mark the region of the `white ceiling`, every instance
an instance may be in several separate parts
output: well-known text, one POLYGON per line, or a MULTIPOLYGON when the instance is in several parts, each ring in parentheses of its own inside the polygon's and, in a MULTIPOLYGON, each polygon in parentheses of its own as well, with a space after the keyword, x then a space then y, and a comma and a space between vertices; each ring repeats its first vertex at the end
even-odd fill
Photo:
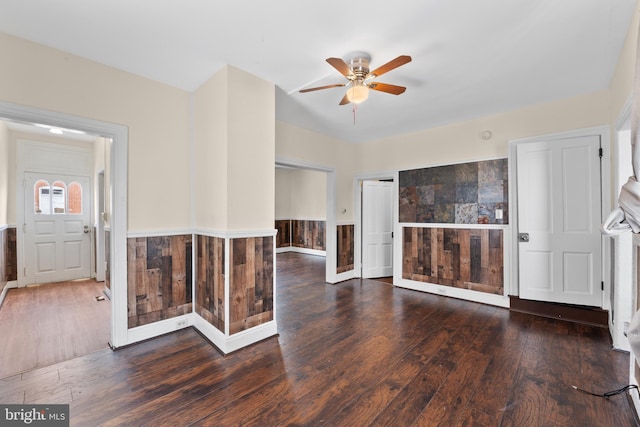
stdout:
POLYGON ((352 142, 362 142, 604 89, 609 86, 637 0, 442 0, 368 1, 236 0, 25 0, 0 3, 0 31, 30 40, 192 92, 227 63, 276 84, 276 116, 280 120, 352 142), (339 106, 344 87, 302 94, 296 92, 303 87, 345 82, 344 78, 324 60, 329 57, 343 57, 353 51, 369 52, 373 69, 402 54, 414 57, 412 62, 380 77, 378 81, 408 87, 405 93, 398 96, 375 92, 359 107, 355 126, 351 105, 339 106))

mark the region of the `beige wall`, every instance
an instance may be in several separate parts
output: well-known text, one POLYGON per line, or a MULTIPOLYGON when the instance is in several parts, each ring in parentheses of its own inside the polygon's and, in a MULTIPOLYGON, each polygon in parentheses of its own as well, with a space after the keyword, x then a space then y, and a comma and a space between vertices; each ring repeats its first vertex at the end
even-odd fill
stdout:
POLYGON ((327 173, 317 171, 301 169, 288 169, 276 168, 275 174, 276 178, 276 206, 275 210, 277 219, 295 219, 318 220, 326 220, 327 206, 326 200, 327 190, 326 184, 327 180, 327 173))
POLYGON ((636 57, 638 38, 638 29, 640 21, 640 1, 639 1, 632 19, 629 31, 627 34, 625 41, 610 87, 611 98, 610 107, 610 122, 614 125, 626 102, 630 98, 633 86, 634 73, 636 64, 636 57))
POLYGON ((194 98, 194 159, 195 181, 194 185, 195 227, 216 230, 265 230, 274 228, 275 186, 274 168, 275 122, 275 90, 274 85, 234 67, 226 66, 195 91, 194 98))
POLYGON ((326 188, 327 177, 325 172, 309 170, 298 169, 291 171, 291 218, 295 219, 318 220, 326 220, 327 205, 326 200, 327 193, 326 188))
POLYGON ((196 90, 193 96, 194 132, 194 189, 194 225, 199 228, 225 230, 227 225, 227 122, 227 85, 226 85, 228 70, 226 66, 213 76, 204 84, 196 90))
POLYGON ((3 55, 0 70, 0 100, 7 102, 128 126, 129 135, 128 170, 128 226, 130 231, 157 230, 168 228, 187 228, 190 224, 189 182, 189 96, 187 92, 124 72, 66 53, 0 33, 0 51, 3 55))
POLYGON ((356 149, 355 145, 324 135, 282 122, 276 121, 276 157, 282 161, 289 161, 312 166, 332 169, 336 171, 336 196, 337 204, 336 209, 337 221, 353 221, 353 207, 354 165, 356 149))
POLYGON ((608 124, 608 90, 582 96, 507 112, 391 138, 357 146, 357 172, 364 172, 388 169, 400 170, 427 166, 451 164, 477 160, 508 157, 508 140, 608 124), (488 140, 482 140, 480 133, 486 130, 492 131, 492 137, 488 140))
MULTIPOLYGON (((239 71, 229 75, 229 67, 225 67, 195 93, 193 106, 196 131, 194 137, 195 183, 202 177, 213 182, 229 174, 233 179, 230 188, 195 184, 195 194, 208 194, 205 198, 196 197, 195 225, 216 228, 265 228, 275 212, 273 189, 242 196, 238 190, 246 189, 248 181, 261 177, 267 179, 267 187, 275 188, 272 161, 267 175, 267 162, 256 161, 261 156, 273 156, 268 147, 273 134, 277 158, 334 169, 336 173, 338 221, 353 220, 353 176, 358 173, 404 169, 507 156, 507 140, 579 128, 613 123, 630 94, 636 46, 638 15, 637 10, 609 90, 494 115, 364 144, 352 144, 281 122, 267 123, 273 116, 273 85, 239 71), (203 146, 202 141, 243 141, 237 147, 238 152, 248 149, 247 141, 266 134, 266 145, 254 144, 259 152, 244 155, 249 167, 241 159, 240 154, 223 152, 227 148, 218 144, 203 146), (228 190, 234 190, 231 209, 238 214, 229 225, 216 206, 216 201, 227 200, 228 190), (244 112, 253 114, 266 106, 264 121, 248 127, 244 112), (228 97, 226 83, 242 94, 236 98, 228 97), (488 141, 480 139, 480 131, 491 130, 494 136, 488 141), (251 213, 256 207, 261 214, 251 213)), ((129 231, 135 231, 190 227, 190 189, 189 94, 181 90, 104 66, 63 52, 0 33, 0 49, 3 53, 3 65, 0 69, 0 100, 125 125, 129 128, 129 231)))
POLYGON ((229 131, 228 148, 228 230, 265 230, 274 228, 275 180, 274 174, 275 156, 275 87, 273 83, 268 82, 253 75, 233 67, 229 67, 228 127, 229 131))
MULTIPOLYGON (((610 120, 612 135, 611 142, 616 141, 615 126, 626 104, 632 95, 634 83, 634 79, 638 46, 638 32, 640 17, 640 2, 638 2, 619 60, 610 87, 610 120)), ((613 176, 617 175, 616 166, 616 159, 619 157, 616 144, 612 142, 611 169, 613 176)), ((611 206, 617 206, 617 201, 619 193, 619 188, 615 186, 616 180, 612 178, 611 183, 611 206)))
POLYGON ((8 219, 8 200, 9 196, 8 192, 9 186, 9 151, 8 130, 6 124, 0 120, 0 227, 9 224, 8 219))
POLYGON ((290 186, 291 180, 291 169, 275 168, 275 219, 291 219, 291 190, 290 186))

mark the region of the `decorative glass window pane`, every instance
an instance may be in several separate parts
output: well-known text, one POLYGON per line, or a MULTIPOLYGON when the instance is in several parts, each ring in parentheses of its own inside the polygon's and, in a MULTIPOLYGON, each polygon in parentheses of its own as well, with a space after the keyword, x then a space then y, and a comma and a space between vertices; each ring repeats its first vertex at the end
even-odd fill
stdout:
POLYGON ((66 184, 61 181, 57 181, 52 184, 51 190, 51 198, 52 214, 66 214, 66 184))
POLYGON ((69 214, 82 214, 82 187, 80 183, 76 182, 72 182, 69 184, 68 195, 68 202, 69 214))
POLYGON ((34 214, 51 214, 50 189, 49 182, 45 180, 38 180, 34 185, 34 214))

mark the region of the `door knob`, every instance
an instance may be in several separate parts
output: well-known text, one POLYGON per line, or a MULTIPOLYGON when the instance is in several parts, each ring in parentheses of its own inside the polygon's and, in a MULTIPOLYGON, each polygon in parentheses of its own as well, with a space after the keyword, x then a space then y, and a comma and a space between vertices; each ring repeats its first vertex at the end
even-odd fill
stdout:
POLYGON ((84 228, 84 230, 83 230, 85 234, 90 233, 90 229, 88 225, 85 225, 84 228))
POLYGON ((518 233, 518 241, 521 242, 529 242, 529 233, 518 233))

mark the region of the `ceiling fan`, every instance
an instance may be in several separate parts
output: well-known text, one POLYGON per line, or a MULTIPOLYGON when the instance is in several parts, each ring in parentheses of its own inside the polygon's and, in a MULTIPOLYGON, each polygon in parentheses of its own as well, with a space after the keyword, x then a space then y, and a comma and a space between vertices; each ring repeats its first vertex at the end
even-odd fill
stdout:
POLYGON ((346 61, 340 58, 327 58, 326 61, 344 76, 349 81, 346 83, 329 85, 304 89, 298 92, 303 93, 331 88, 349 86, 348 90, 338 105, 345 105, 349 103, 358 104, 366 100, 369 94, 369 89, 392 94, 399 95, 405 92, 406 87, 376 82, 375 79, 383 74, 408 63, 413 59, 409 56, 403 54, 370 72, 369 67, 370 56, 365 53, 359 52, 351 55, 350 59, 346 61))

